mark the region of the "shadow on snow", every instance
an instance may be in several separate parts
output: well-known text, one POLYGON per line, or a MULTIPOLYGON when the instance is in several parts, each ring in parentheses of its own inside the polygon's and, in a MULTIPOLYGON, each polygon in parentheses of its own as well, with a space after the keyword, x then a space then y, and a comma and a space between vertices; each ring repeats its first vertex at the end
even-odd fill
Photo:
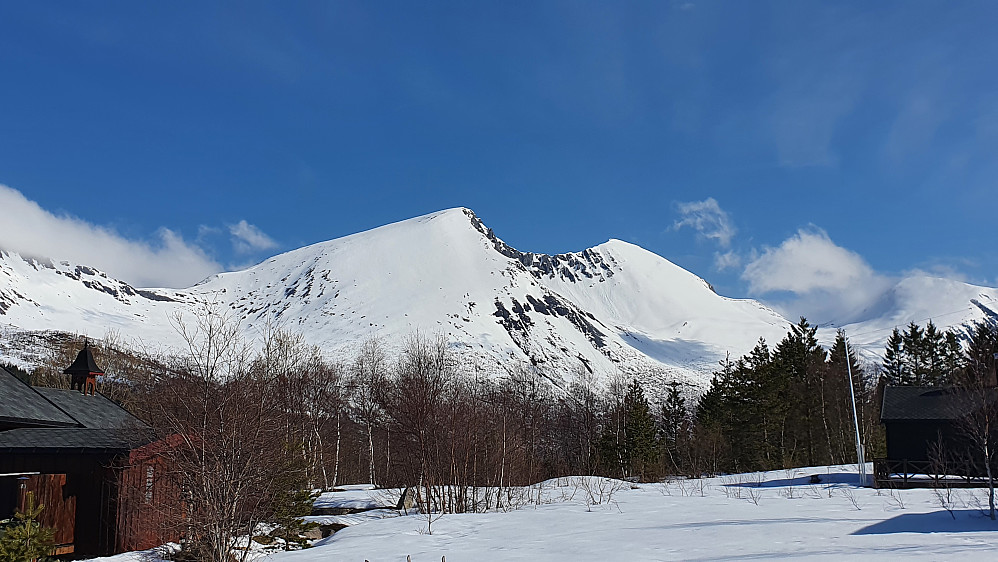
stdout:
POLYGON ((998 521, 992 521, 978 510, 954 510, 955 520, 947 511, 940 511, 929 513, 919 513, 901 514, 890 519, 873 524, 853 532, 852 535, 877 535, 903 533, 932 533, 945 532, 949 533, 964 532, 998 531, 998 521))
MULTIPOLYGON (((793 487, 814 485, 818 486, 835 485, 843 485, 860 486, 860 480, 859 475, 855 473, 825 473, 817 472, 809 473, 800 471, 792 477, 757 480, 753 480, 751 475, 747 475, 744 481, 722 484, 728 487, 759 487, 763 488, 784 487, 793 487), (817 475, 820 481, 816 483, 811 482, 812 475, 817 475)), ((772 475, 767 472, 763 477, 772 475)))

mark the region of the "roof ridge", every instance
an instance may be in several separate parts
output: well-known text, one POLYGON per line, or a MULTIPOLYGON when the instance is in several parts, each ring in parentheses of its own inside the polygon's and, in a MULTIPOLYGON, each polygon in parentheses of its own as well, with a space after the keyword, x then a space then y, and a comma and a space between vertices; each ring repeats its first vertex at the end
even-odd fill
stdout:
MULTIPOLYGON (((86 426, 78 419, 70 413, 51 400, 42 393, 38 391, 35 387, 29 385, 32 391, 57 409, 62 412, 75 422, 76 422, 78 428, 85 428, 86 426)), ((56 388, 54 387, 43 387, 46 388, 56 388)), ((65 390, 63 389, 56 389, 59 390, 65 390)))

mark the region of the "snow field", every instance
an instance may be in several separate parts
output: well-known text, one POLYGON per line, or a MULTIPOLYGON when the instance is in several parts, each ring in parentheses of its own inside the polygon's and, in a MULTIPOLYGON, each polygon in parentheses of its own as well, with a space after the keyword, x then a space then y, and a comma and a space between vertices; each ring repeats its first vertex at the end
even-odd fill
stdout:
MULTIPOLYGON (((856 465, 749 474, 648 484, 635 484, 595 478, 559 478, 534 487, 528 492, 536 497, 539 489, 542 500, 505 512, 447 515, 432 521, 432 534, 427 533, 426 517, 418 514, 367 521, 342 530, 307 550, 269 556, 276 561, 397 561, 409 555, 414 562, 439 560, 446 555, 448 562, 488 560, 538 561, 759 560, 783 558, 829 560, 857 558, 951 560, 992 558, 998 523, 989 520, 979 507, 986 504, 986 490, 952 490, 953 515, 943 508, 933 489, 893 491, 859 488, 856 465), (820 475, 821 484, 808 484, 812 474, 820 475)), ((327 505, 335 503, 335 493, 326 498, 327 505)))

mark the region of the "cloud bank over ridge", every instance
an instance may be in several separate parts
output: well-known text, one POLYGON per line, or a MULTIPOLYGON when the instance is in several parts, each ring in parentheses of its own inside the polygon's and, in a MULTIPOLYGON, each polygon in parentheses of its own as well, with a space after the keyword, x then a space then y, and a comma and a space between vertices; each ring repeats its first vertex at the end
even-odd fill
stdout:
MULTIPOLYGON (((0 231, 0 249, 16 252, 27 257, 48 258, 96 267, 112 276, 139 287, 186 287, 224 269, 206 250, 197 244, 186 241, 178 232, 164 227, 158 229, 151 241, 129 239, 110 228, 94 224, 67 214, 53 214, 15 189, 0 184, 0 208, 5 210, 4 223, 0 231)), ((273 249, 278 245, 258 228, 243 220, 231 227, 232 242, 237 251, 246 252, 273 249)))
POLYGON ((757 295, 791 294, 790 298, 778 298, 777 307, 787 314, 805 315, 818 322, 828 321, 841 322, 860 312, 876 300, 896 281, 875 271, 859 254, 835 244, 824 230, 816 227, 803 228, 776 247, 766 247, 747 264, 741 276, 747 282, 750 294, 757 295))

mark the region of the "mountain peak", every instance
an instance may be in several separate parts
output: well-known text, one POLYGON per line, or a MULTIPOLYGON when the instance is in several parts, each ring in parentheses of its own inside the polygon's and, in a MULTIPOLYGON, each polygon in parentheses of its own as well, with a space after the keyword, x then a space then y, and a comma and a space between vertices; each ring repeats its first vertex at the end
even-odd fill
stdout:
POLYGON ((505 243, 468 207, 447 209, 283 253, 245 270, 218 274, 184 291, 143 292, 82 269, 75 280, 39 265, 15 264, 0 271, 0 322, 32 330, 58 329, 99 336, 112 329, 124 335, 176 348, 183 346, 168 320, 199 302, 215 302, 240 321, 243 334, 254 340, 268 324, 296 330, 331 357, 347 359, 367 338, 379 337, 388 344, 413 331, 443 334, 456 347, 483 365, 519 362, 564 385, 581 369, 602 375, 620 371, 641 377, 684 378, 695 384, 704 382, 723 351, 746 352, 761 332, 772 337, 773 326, 781 325, 760 308, 719 299, 691 274, 638 246, 615 240, 578 252, 549 254, 520 251, 505 243), (729 317, 738 319, 740 330, 728 330, 722 325, 729 317))
MULTIPOLYGON (((760 336, 775 342, 785 335, 789 322, 757 301, 719 297, 703 279, 640 246, 615 239, 578 252, 550 254, 519 251, 503 241, 468 207, 447 209, 277 255, 249 269, 219 274, 185 290, 139 291, 94 269, 0 253, 0 323, 26 330, 61 330, 99 337, 109 330, 168 348, 181 348, 183 344, 169 320, 200 302, 216 303, 237 319, 246 338, 257 339, 266 325, 298 331, 331 358, 349 359, 363 341, 376 336, 390 346, 412 331, 443 334, 456 349, 483 366, 520 362, 559 385, 569 384, 574 374, 585 370, 599 377, 620 373, 652 383, 678 379, 705 386, 718 361, 728 352, 736 356, 748 352, 760 336)), ((938 296, 950 305, 993 307, 998 300, 998 291, 961 284, 943 287, 927 278, 896 286, 890 308, 877 313, 880 320, 893 323, 900 316, 921 318, 918 303, 938 296)), ((933 300, 932 311, 947 307, 933 300)))

